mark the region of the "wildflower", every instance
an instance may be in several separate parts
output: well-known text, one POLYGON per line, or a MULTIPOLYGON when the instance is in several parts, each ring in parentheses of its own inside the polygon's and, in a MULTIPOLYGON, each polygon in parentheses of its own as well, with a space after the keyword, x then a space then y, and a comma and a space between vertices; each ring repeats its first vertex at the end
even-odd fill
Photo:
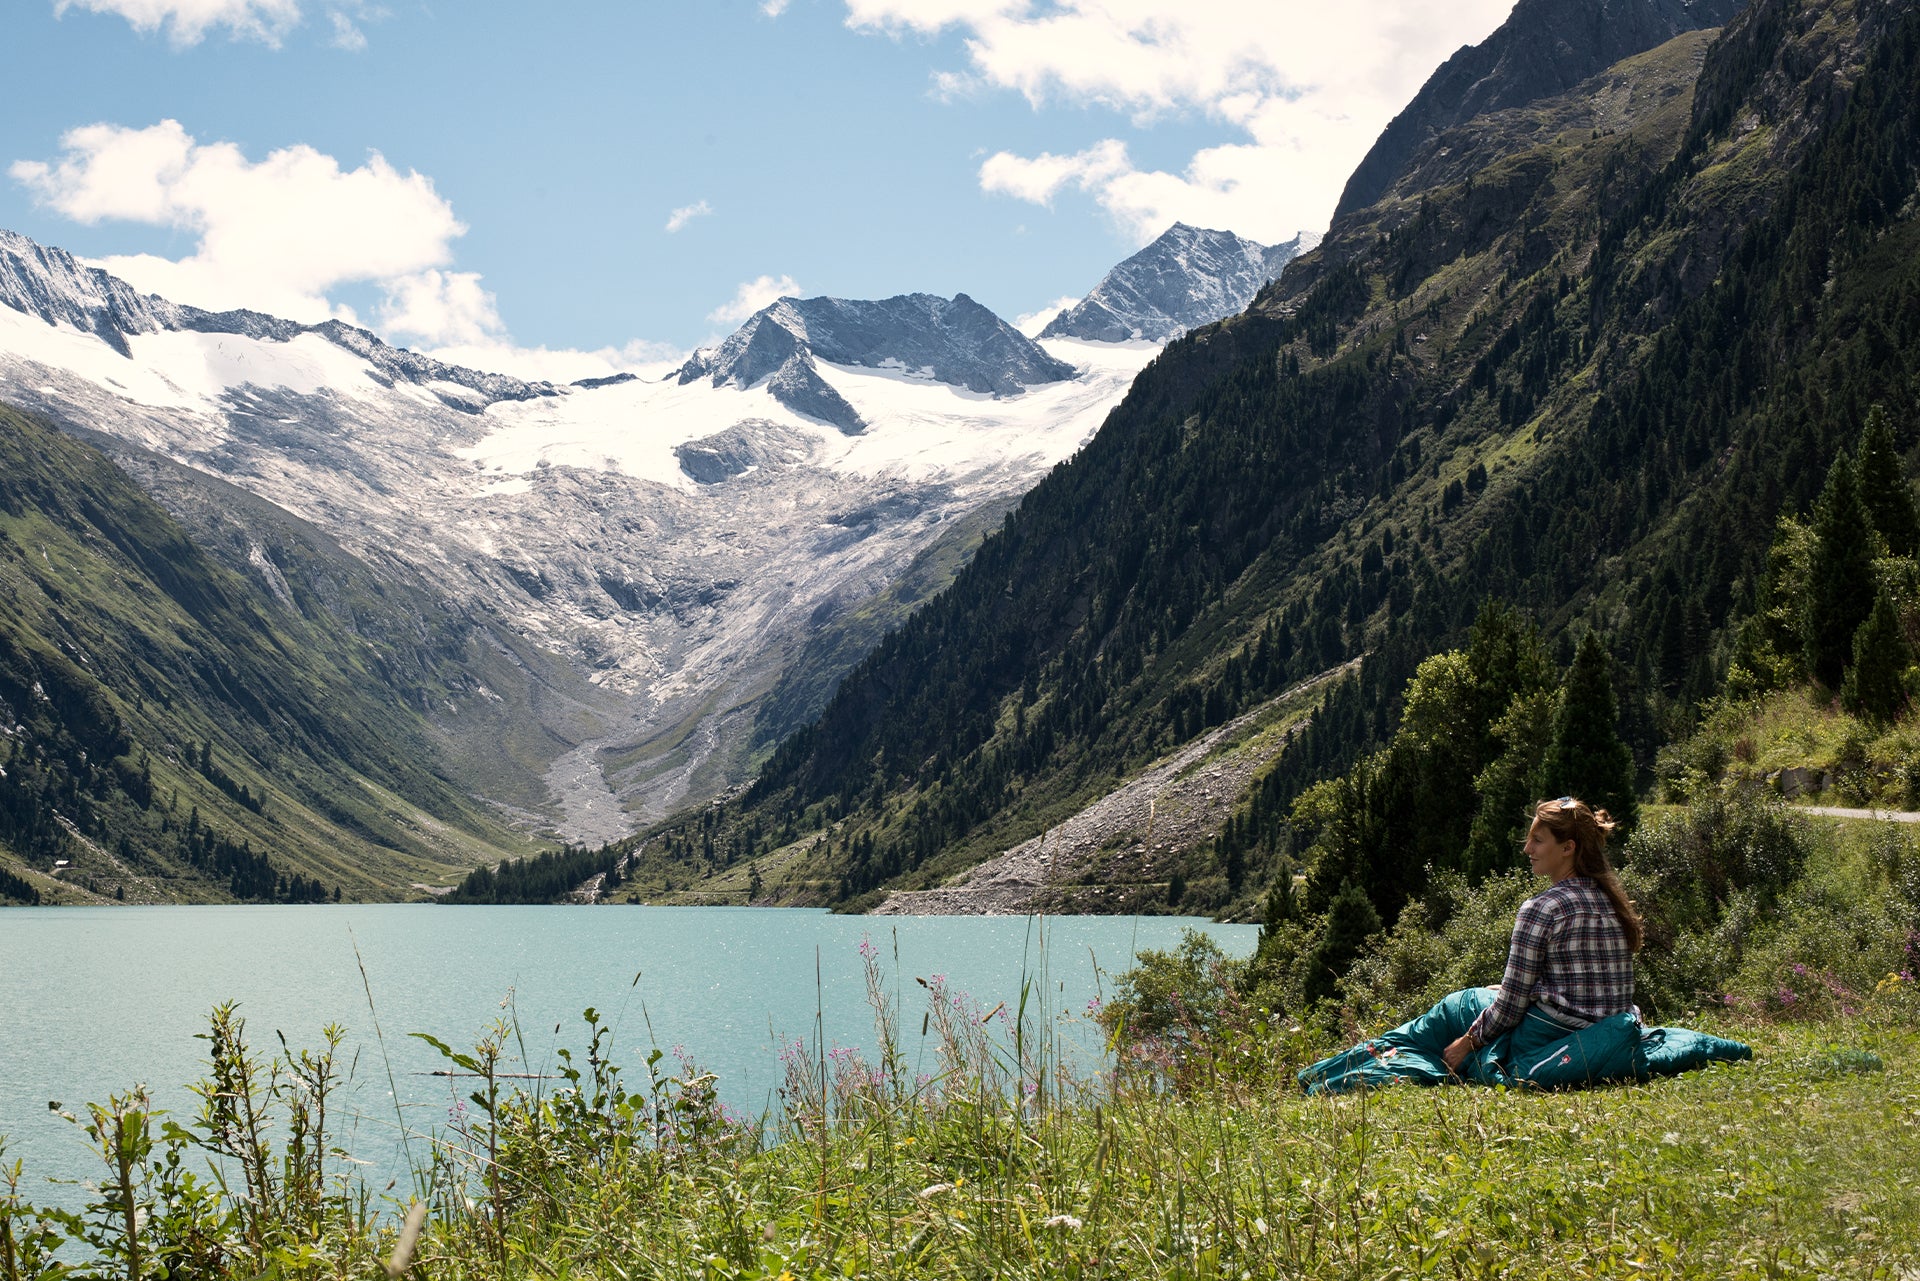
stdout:
POLYGON ((1079 1230, 1083 1225, 1083 1221, 1075 1216, 1063 1213, 1054 1215, 1043 1221, 1041 1226, 1064 1228, 1068 1230, 1079 1230))
POLYGON ((1678 1132, 1668 1131, 1663 1134, 1662 1138, 1662 1142, 1667 1145, 1677 1145, 1680 1141, 1680 1136, 1678 1132))
POLYGON ((1797 995, 1792 989, 1782 986, 1777 992, 1778 1000, 1782 1006, 1792 1006, 1797 1000, 1797 995))
POLYGON ((1796 963, 1791 967, 1793 972, 1796 976, 1805 976, 1807 972, 1806 966, 1801 963, 1796 963))

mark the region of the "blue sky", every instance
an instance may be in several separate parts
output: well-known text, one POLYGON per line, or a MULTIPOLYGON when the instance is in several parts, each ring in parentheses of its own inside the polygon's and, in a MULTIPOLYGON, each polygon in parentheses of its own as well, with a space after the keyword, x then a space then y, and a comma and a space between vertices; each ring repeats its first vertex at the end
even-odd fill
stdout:
POLYGON ((1010 319, 1075 294, 1175 218, 1271 240, 1322 227, 1342 180, 1381 126, 1446 54, 1497 26, 1511 0, 1460 0, 1440 16, 1411 0, 1350 0, 1338 8, 1292 0, 555 0, 539 5, 481 0, 12 0, 0 224, 104 263, 145 288, 209 307, 248 305, 305 319, 342 314, 407 344, 553 374, 632 362, 704 342, 783 289, 857 297, 965 291, 1010 319))

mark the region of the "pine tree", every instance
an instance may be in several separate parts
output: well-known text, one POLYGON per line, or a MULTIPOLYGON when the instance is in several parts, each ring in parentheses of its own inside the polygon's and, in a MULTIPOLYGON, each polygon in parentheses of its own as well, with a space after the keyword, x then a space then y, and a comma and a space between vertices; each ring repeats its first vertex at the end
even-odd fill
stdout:
POLYGON ((1876 404, 1868 415, 1859 449, 1857 463, 1862 498, 1873 524, 1894 556, 1913 556, 1920 553, 1920 512, 1884 411, 1876 404))
POLYGON ((1520 850, 1532 814, 1531 803, 1539 798, 1537 783, 1559 700, 1556 690, 1540 690, 1517 697, 1495 728, 1506 749, 1474 781, 1479 800, 1461 866, 1470 882, 1477 883, 1489 875, 1522 864, 1520 850))
POLYGON ((1872 609, 1875 592, 1872 563, 1875 550, 1871 519, 1863 502, 1853 460, 1844 456, 1836 459, 1816 507, 1814 525, 1816 541, 1809 578, 1804 631, 1809 669, 1816 679, 1830 688, 1837 688, 1852 657, 1852 639, 1872 609))
POLYGON ((1303 993, 1309 1004, 1333 995, 1336 983, 1360 956, 1367 939, 1381 929, 1381 920, 1366 892, 1349 878, 1332 901, 1324 930, 1308 955, 1303 993))
POLYGON ((1853 663, 1847 674, 1842 694, 1843 703, 1849 711, 1868 720, 1886 724, 1894 720, 1906 700, 1902 677, 1913 658, 1899 622, 1898 611, 1889 594, 1883 590, 1876 594, 1872 612, 1857 632, 1853 644, 1853 663))
POLYGON ((1589 629, 1580 639, 1554 718, 1537 790, 1544 796, 1573 795, 1608 811, 1616 821, 1630 828, 1637 816, 1632 753, 1618 733, 1618 707, 1610 674, 1611 660, 1597 633, 1589 629))
POLYGON ((1281 927, 1293 918, 1296 909, 1293 878, 1294 871, 1290 863, 1283 863, 1276 871, 1265 898, 1265 909, 1260 938, 1262 942, 1278 933, 1281 927))

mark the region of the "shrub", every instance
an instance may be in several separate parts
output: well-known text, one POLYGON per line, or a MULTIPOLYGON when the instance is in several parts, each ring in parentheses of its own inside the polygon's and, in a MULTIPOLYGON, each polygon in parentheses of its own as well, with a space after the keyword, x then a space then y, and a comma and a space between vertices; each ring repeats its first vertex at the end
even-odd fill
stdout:
POLYGON ((1776 797, 1721 790, 1701 797, 1683 811, 1642 827, 1626 844, 1619 860, 1631 876, 1652 945, 1667 946, 1680 931, 1705 931, 1716 925, 1737 891, 1748 891, 1762 908, 1770 907, 1780 892, 1802 874, 1812 845, 1811 828, 1776 797))
POLYGON ((1518 906, 1542 888, 1543 883, 1526 871, 1498 874, 1471 888, 1460 875, 1439 875, 1425 900, 1410 906, 1381 944, 1350 971, 1340 990, 1349 1014, 1359 1023, 1398 1023, 1428 1008, 1441 997, 1460 988, 1499 983, 1518 906))
POLYGON ((1135 966, 1119 976, 1114 995, 1101 1006, 1096 1019, 1111 1041, 1122 1048, 1150 1040, 1194 1041, 1211 1032, 1234 997, 1234 989, 1244 972, 1247 963, 1228 959, 1209 935, 1187 928, 1176 951, 1147 950, 1138 954, 1135 966))

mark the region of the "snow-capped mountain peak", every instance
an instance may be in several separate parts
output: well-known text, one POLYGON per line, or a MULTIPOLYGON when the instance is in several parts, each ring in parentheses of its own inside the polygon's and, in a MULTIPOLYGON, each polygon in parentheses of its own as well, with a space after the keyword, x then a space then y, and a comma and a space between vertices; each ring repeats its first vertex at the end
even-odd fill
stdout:
POLYGON ((1204 229, 1177 222, 1153 242, 1112 269, 1081 302, 1057 315, 1041 332, 1040 338, 1075 338, 1106 342, 1137 340, 1166 342, 1199 325, 1210 323, 1243 310, 1265 283, 1278 276, 1287 263, 1319 242, 1319 237, 1306 232, 1283 244, 1268 247, 1228 231, 1204 229))
POLYGON ((236 336, 284 344, 306 334, 316 335, 369 363, 375 379, 409 383, 431 389, 449 407, 473 413, 500 400, 523 400, 559 394, 555 386, 452 365, 412 351, 391 346, 369 331, 335 320, 310 326, 249 310, 212 312, 152 295, 143 295, 126 282, 101 269, 88 266, 65 250, 40 244, 15 232, 0 229, 0 304, 57 327, 64 325, 97 338, 123 356, 132 358, 130 339, 141 335, 170 332, 236 336))
POLYGON ((856 433, 865 426, 858 413, 822 377, 815 362, 888 371, 998 397, 1018 395, 1031 387, 1073 378, 1075 368, 1053 356, 963 292, 949 299, 917 292, 876 301, 830 298, 782 298, 756 313, 717 347, 696 352, 677 372, 682 385, 707 377, 716 386, 753 387, 765 380, 775 398, 792 410, 856 433))
MULTIPOLYGON (((0 236, 0 400, 109 440, 138 459, 159 457, 242 489, 318 528, 352 556, 461 610, 473 609, 569 664, 594 693, 591 709, 553 701, 554 740, 582 744, 552 764, 555 805, 573 839, 617 837, 629 823, 607 786, 645 818, 738 781, 750 762, 757 702, 821 626, 888 587, 923 551, 993 507, 1007 505, 1088 439, 1154 351, 1151 344, 1033 343, 972 299, 908 295, 876 302, 785 299, 663 381, 620 375, 562 387, 449 366, 338 322, 310 326, 253 312, 209 313, 141 292, 60 250, 0 236), (597 750, 620 748, 603 778, 597 750)), ((273 566, 248 559, 233 567, 272 580, 273 566)), ((470 721, 451 706, 442 717, 451 734, 470 721)))

